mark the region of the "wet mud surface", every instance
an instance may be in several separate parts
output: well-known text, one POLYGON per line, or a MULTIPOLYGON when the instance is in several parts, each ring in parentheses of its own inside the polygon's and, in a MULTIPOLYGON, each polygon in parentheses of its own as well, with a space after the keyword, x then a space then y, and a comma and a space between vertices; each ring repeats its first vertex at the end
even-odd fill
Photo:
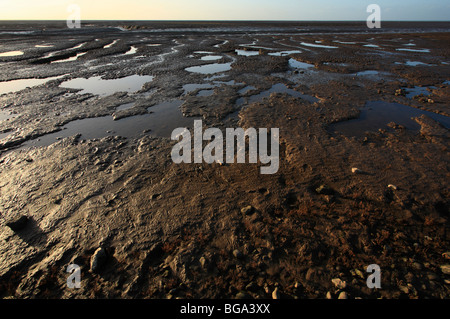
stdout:
POLYGON ((0 57, 0 296, 9 298, 271 298, 276 287, 283 298, 337 298, 344 290, 349 298, 450 298, 449 197, 450 33, 441 31, 449 25, 428 25, 419 32, 411 26, 393 25, 390 32, 368 32, 359 25, 341 26, 339 30, 314 24, 302 32, 301 26, 227 25, 156 25, 120 24, 120 28, 95 24, 77 31, 64 31, 55 26, 31 35, 36 26, 20 25, 20 32, 12 33, 10 24, 0 27, 0 53, 18 51, 24 54, 0 57), (194 119, 203 119, 203 127, 280 128, 280 168, 275 175, 260 175, 260 164, 173 164, 170 154, 175 141, 169 139, 173 128, 192 127, 194 119), (82 272, 82 289, 67 289, 67 265, 79 264, 82 272), (366 267, 372 263, 381 266, 381 289, 368 289, 366 267), (92 269, 91 262, 101 247, 106 255, 99 267, 92 269), (347 283, 343 286, 332 283, 337 278, 347 283))

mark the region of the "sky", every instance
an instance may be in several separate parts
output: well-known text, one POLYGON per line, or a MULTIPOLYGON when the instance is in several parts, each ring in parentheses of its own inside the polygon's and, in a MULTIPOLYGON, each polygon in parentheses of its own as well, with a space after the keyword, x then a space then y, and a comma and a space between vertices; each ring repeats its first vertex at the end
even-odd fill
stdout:
POLYGON ((0 0, 0 20, 67 20, 71 13, 67 11, 70 4, 76 4, 80 7, 81 20, 358 20, 365 21, 369 15, 366 11, 368 5, 374 3, 381 7, 381 19, 386 21, 391 20, 419 20, 450 21, 450 0, 341 0, 213 0, 38 0, 0 0))

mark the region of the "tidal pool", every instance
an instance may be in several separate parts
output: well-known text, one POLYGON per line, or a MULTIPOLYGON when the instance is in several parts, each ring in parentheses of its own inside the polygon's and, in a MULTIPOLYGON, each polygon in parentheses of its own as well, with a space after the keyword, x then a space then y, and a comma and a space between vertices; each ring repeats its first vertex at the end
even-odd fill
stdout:
POLYGON ((134 75, 116 79, 104 79, 100 76, 92 77, 87 79, 83 78, 77 78, 60 83, 60 87, 66 88, 77 89, 83 89, 77 93, 81 94, 90 93, 96 95, 104 96, 111 95, 117 92, 135 92, 141 89, 144 84, 152 81, 154 77, 149 75, 134 75))
POLYGON ((261 101, 263 98, 267 98, 273 93, 285 93, 293 97, 300 98, 312 103, 319 101, 316 97, 310 95, 304 94, 298 91, 288 88, 285 84, 279 83, 274 85, 269 89, 256 94, 249 97, 242 97, 237 100, 236 103, 237 106, 241 106, 245 104, 250 104, 261 101))
POLYGON ((24 52, 22 51, 8 51, 10 52, 6 52, 0 53, 0 57, 6 57, 19 56, 24 54, 24 52))
POLYGON ((260 55, 259 51, 245 50, 240 49, 236 49, 235 51, 237 55, 244 56, 255 56, 260 55))
POLYGON ((229 71, 231 68, 231 63, 213 63, 215 64, 210 64, 198 66, 189 67, 185 69, 186 71, 195 73, 206 74, 212 74, 216 73, 229 71))
POLYGON ((341 133, 347 136, 361 137, 364 136, 366 131, 377 131, 380 129, 386 129, 388 123, 393 122, 402 125, 406 128, 415 131, 419 131, 420 127, 418 123, 411 119, 413 117, 418 117, 423 114, 435 120, 447 128, 450 128, 450 118, 439 114, 418 109, 397 103, 389 103, 382 101, 369 101, 361 110, 359 118, 333 124, 328 128, 332 131, 341 133))
POLYGON ((313 68, 314 66, 314 65, 303 62, 298 61, 292 58, 290 60, 289 58, 288 64, 291 68, 304 69, 313 68))
POLYGON ((81 134, 81 138, 88 139, 102 138, 108 136, 121 136, 127 138, 138 138, 147 135, 170 138, 172 132, 175 128, 182 127, 191 128, 196 118, 184 117, 179 108, 184 101, 179 100, 171 100, 173 101, 164 102, 148 108, 151 113, 123 118, 119 120, 114 121, 112 116, 107 116, 92 118, 88 118, 72 121, 63 126, 62 130, 57 132, 51 133, 23 143, 20 148, 27 148, 35 146, 47 146, 52 144, 63 138, 81 134))
POLYGON ((52 80, 58 79, 64 77, 66 74, 63 75, 40 79, 33 78, 29 79, 21 79, 8 81, 0 82, 0 94, 11 93, 15 92, 20 91, 28 87, 32 87, 40 85, 48 82, 52 80))

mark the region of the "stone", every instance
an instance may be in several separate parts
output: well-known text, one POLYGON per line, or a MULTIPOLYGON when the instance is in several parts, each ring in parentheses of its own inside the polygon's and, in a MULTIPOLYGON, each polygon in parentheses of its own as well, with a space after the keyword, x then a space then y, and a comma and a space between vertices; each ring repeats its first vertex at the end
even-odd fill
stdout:
POLYGON ((11 220, 5 224, 14 231, 19 231, 23 229, 24 229, 28 222, 28 217, 24 215, 21 215, 11 220))
POLYGON ((389 183, 388 188, 395 190, 399 189, 396 187, 398 186, 392 185, 394 184, 390 184, 389 183))
POLYGON ((328 291, 326 295, 326 299, 332 299, 332 296, 330 291, 328 291))
POLYGON ((314 190, 319 194, 327 195, 331 195, 335 192, 333 190, 325 185, 321 185, 314 190))
POLYGON ((254 210, 255 209, 251 206, 250 205, 246 206, 242 208, 241 209, 241 213, 246 214, 244 215, 248 215, 251 214, 254 210))
POLYGON ((272 298, 275 299, 280 299, 280 293, 278 287, 277 288, 276 287, 272 293, 272 298))
POLYGON ((238 259, 241 259, 243 256, 243 254, 237 249, 236 248, 233 252, 233 256, 238 259))
POLYGON ((249 295, 247 293, 243 292, 240 292, 236 294, 236 299, 251 299, 249 295))
POLYGON ((346 292, 344 291, 343 291, 339 294, 338 299, 348 299, 348 296, 346 292))
POLYGON ((334 279, 332 279, 332 283, 334 284, 336 288, 341 289, 345 289, 346 287, 346 282, 341 280, 342 279, 336 278, 334 279))
POLYGON ((448 264, 440 266, 441 270, 444 274, 450 275, 450 265, 448 264))
POLYGON ((409 288, 406 286, 399 286, 400 291, 401 291, 406 294, 409 294, 409 288))
POLYGON ((200 264, 203 269, 205 269, 207 265, 207 261, 205 257, 201 257, 199 260, 200 264))
POLYGON ((357 174, 361 174, 362 172, 363 171, 355 167, 353 168, 352 169, 352 173, 357 174))
POLYGON ((91 258, 90 263, 90 270, 95 273, 98 273, 104 265, 106 261, 106 257, 107 257, 105 249, 103 247, 99 247, 94 253, 91 258))

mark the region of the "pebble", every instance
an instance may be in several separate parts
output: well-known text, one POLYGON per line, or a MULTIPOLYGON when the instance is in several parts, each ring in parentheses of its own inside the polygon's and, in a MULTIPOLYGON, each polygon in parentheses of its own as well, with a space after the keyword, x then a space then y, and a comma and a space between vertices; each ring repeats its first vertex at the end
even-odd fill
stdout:
POLYGON ((91 258, 90 265, 90 270, 95 273, 99 271, 102 267, 104 264, 106 260, 106 252, 104 248, 100 247, 94 252, 94 253, 91 258))
POLYGON ((409 288, 406 286, 399 286, 399 288, 403 293, 408 294, 409 294, 409 288))
POLYGON ((392 190, 397 190, 398 189, 397 186, 393 185, 394 184, 390 184, 389 183, 388 188, 394 189, 392 190))
POLYGON ((254 208, 252 206, 248 205, 249 206, 246 206, 242 208, 241 209, 241 213, 245 214, 246 215, 251 214, 253 212, 254 208))
POLYGON ((352 167, 352 173, 357 174, 363 173, 361 172, 363 171, 359 169, 354 167, 353 169, 352 167))
POLYGON ((334 279, 332 279, 332 283, 334 284, 336 288, 341 289, 345 289, 346 287, 346 282, 341 280, 342 279, 336 278, 334 279))
POLYGON ((320 185, 319 187, 314 190, 319 194, 330 195, 334 194, 333 193, 333 190, 330 188, 324 185, 320 185))
POLYGON ((448 264, 440 266, 441 270, 444 274, 450 275, 450 265, 448 264))
POLYGON ((332 296, 330 291, 328 291, 326 295, 326 299, 332 299, 332 296))
POLYGON ((272 293, 272 298, 275 299, 280 299, 280 294, 278 288, 279 287, 275 288, 273 292, 272 293))
POLYGON ((236 299, 250 299, 250 296, 244 292, 240 292, 236 294, 236 299))
POLYGON ((203 269, 207 266, 206 265, 207 262, 205 257, 201 257, 199 260, 200 264, 203 269))
POLYGON ((344 291, 343 291, 339 294, 338 299, 348 299, 348 296, 346 292, 344 291))
POLYGON ((236 258, 241 259, 243 256, 243 254, 237 249, 236 248, 233 252, 233 256, 236 258))

